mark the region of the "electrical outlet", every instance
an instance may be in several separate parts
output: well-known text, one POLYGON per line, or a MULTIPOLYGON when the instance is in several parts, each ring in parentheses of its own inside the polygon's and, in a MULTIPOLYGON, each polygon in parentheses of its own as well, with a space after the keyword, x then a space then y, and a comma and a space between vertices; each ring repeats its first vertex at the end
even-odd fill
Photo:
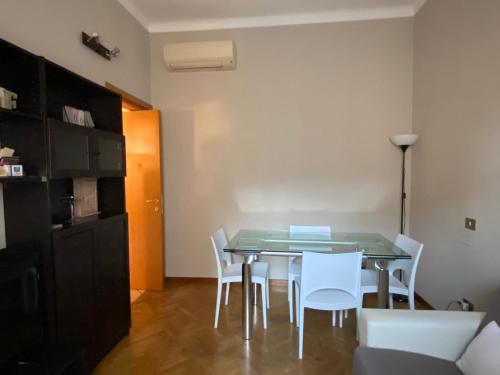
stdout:
POLYGON ((468 299, 464 298, 463 298, 461 302, 461 306, 463 311, 474 311, 474 306, 468 299))
POLYGON ((466 217, 465 220, 465 228, 470 230, 475 231, 476 229, 476 219, 466 217))

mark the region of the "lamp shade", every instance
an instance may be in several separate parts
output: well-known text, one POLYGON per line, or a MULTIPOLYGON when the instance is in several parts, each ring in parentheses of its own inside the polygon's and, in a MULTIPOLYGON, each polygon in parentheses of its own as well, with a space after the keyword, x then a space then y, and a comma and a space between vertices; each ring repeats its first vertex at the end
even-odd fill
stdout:
POLYGON ((419 136, 415 134, 401 134, 399 135, 395 135, 390 137, 390 140, 394 145, 399 146, 410 146, 412 145, 418 140, 419 136))

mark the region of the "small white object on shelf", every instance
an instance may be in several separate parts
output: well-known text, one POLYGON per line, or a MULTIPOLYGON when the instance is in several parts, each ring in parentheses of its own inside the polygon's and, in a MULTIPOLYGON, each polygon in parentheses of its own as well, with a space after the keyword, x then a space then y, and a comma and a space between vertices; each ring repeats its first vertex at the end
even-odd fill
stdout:
POLYGON ((8 157, 12 157, 14 155, 15 151, 16 150, 6 147, 2 147, 4 148, 0 148, 0 158, 8 157))
POLYGON ((18 96, 17 94, 2 87, 0 87, 0 108, 6 109, 13 110, 17 109, 17 100, 18 96))

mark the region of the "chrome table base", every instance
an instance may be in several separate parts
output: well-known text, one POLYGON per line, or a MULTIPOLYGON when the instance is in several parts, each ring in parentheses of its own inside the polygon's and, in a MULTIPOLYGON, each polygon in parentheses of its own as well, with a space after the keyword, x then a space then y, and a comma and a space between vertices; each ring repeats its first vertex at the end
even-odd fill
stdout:
POLYGON ((242 318, 243 340, 251 340, 252 323, 251 312, 252 299, 252 295, 253 287, 252 289, 251 264, 256 256, 252 255, 244 255, 244 261, 242 265, 242 318))
POLYGON ((377 302, 378 308, 386 309, 389 308, 389 273, 387 268, 388 266, 388 260, 378 260, 375 262, 375 266, 378 271, 378 289, 377 302))

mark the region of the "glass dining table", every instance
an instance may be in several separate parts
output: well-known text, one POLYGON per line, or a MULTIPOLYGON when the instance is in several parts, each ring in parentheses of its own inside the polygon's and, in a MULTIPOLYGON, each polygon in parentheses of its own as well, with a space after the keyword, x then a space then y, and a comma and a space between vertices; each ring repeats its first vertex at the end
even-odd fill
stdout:
POLYGON ((291 236, 288 230, 240 230, 229 242, 224 249, 225 252, 233 253, 245 257, 242 266, 242 318, 243 338, 247 340, 251 338, 252 323, 251 314, 252 291, 251 284, 251 264, 259 255, 268 256, 301 257, 304 252, 336 253, 361 251, 365 259, 374 260, 375 268, 379 271, 378 292, 378 308, 388 308, 389 284, 389 275, 387 267, 390 261, 401 259, 412 259, 410 255, 380 234, 374 233, 333 233, 327 236, 323 233, 302 233, 291 236))

